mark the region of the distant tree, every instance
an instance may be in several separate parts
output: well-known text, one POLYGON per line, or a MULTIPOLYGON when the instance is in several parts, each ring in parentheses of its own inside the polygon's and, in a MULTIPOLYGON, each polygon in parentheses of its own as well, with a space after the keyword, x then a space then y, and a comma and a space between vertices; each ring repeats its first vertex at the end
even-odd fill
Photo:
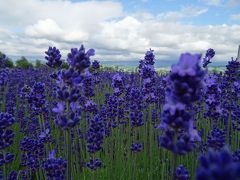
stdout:
POLYGON ((17 60, 16 63, 16 67, 19 68, 28 69, 29 68, 33 68, 33 64, 28 61, 23 55, 21 58, 22 59, 17 60))
POLYGON ((5 63, 6 67, 10 68, 14 68, 14 64, 12 60, 8 58, 5 63))
POLYGON ((105 71, 114 72, 118 70, 114 68, 116 67, 110 66, 103 66, 102 71, 105 71))
POLYGON ((0 52, 0 67, 3 68, 5 67, 12 68, 14 67, 14 65, 13 61, 4 54, 5 53, 0 52))
POLYGON ((4 53, 0 52, 0 68, 5 68, 6 67, 6 63, 7 57, 4 53))

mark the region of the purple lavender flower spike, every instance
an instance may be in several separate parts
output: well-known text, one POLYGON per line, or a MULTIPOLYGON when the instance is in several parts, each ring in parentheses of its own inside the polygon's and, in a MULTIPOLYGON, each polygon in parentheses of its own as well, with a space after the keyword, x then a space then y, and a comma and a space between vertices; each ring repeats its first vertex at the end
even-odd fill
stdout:
POLYGON ((206 72, 200 68, 199 62, 202 55, 198 54, 192 55, 187 53, 181 55, 178 63, 172 66, 171 72, 167 78, 168 84, 166 92, 166 104, 164 105, 161 117, 161 122, 158 127, 165 132, 160 138, 160 144, 164 147, 173 152, 181 155, 191 151, 194 149, 194 142, 201 141, 201 137, 199 136, 198 132, 194 126, 194 120, 193 113, 188 110, 192 105, 196 101, 200 98, 200 92, 203 87, 203 79, 206 72))
POLYGON ((50 153, 49 151, 48 158, 50 159, 54 159, 54 157, 56 153, 55 149, 54 151, 53 149, 50 153))
POLYGON ((49 62, 45 63, 50 67, 53 68, 57 68, 61 66, 63 62, 62 63, 61 56, 59 49, 58 49, 55 47, 49 47, 48 51, 47 51, 44 53, 48 56, 45 56, 45 59, 49 62))
POLYGON ((119 96, 123 93, 124 89, 124 84, 123 77, 118 73, 116 73, 112 78, 112 86, 114 89, 114 95, 119 96))
POLYGON ((95 50, 93 49, 89 49, 86 53, 86 54, 88 57, 96 55, 95 54, 95 50))
POLYGON ((94 56, 95 54, 95 50, 93 49, 89 49, 85 54, 85 49, 83 45, 81 45, 80 49, 74 48, 71 49, 71 53, 68 54, 68 56, 67 60, 69 64, 71 67, 81 71, 84 69, 89 67, 90 65, 90 56, 94 56))
POLYGON ((7 180, 18 180, 18 172, 14 171, 13 171, 8 175, 7 180))
POLYGON ((94 153, 102 149, 103 140, 105 135, 105 131, 103 119, 98 115, 95 115, 93 119, 91 119, 88 130, 87 135, 87 151, 90 153, 94 153))
POLYGON ((141 152, 143 148, 143 145, 140 143, 132 143, 130 148, 132 152, 137 153, 137 152, 141 152))
POLYGON ((181 165, 177 167, 176 172, 176 180, 189 180, 190 178, 189 172, 185 169, 183 165, 181 165))
POLYGON ((144 99, 147 103, 151 103, 156 102, 157 98, 154 92, 155 92, 155 88, 154 86, 156 82, 156 72, 154 68, 155 59, 155 55, 153 54, 153 50, 150 49, 150 50, 146 52, 144 59, 145 60, 141 60, 139 66, 139 75, 141 76, 142 80, 142 90, 144 94, 144 99))
POLYGON ((91 170, 95 170, 94 171, 103 166, 101 160, 96 158, 97 159, 90 158, 90 160, 87 164, 87 167, 91 169, 91 170))
POLYGON ((92 68, 95 69, 95 70, 100 68, 99 61, 95 60, 92 62, 92 68))
POLYGON ((67 161, 66 161, 61 158, 56 158, 54 157, 55 153, 55 150, 54 150, 50 152, 47 159, 43 161, 42 166, 46 172, 46 175, 48 179, 55 179, 62 180, 66 179, 66 175, 67 161))
POLYGON ((215 128, 210 132, 210 136, 209 134, 207 138, 207 143, 208 147, 214 149, 215 151, 219 150, 224 147, 225 143, 225 132, 220 129, 216 128, 215 128))
POLYGON ((203 59, 203 67, 206 68, 208 64, 213 63, 210 61, 215 55, 215 51, 213 49, 209 48, 206 53, 204 58, 203 59))
POLYGON ((52 111, 56 113, 63 113, 65 108, 65 106, 64 102, 58 102, 57 105, 57 107, 53 108, 52 111))

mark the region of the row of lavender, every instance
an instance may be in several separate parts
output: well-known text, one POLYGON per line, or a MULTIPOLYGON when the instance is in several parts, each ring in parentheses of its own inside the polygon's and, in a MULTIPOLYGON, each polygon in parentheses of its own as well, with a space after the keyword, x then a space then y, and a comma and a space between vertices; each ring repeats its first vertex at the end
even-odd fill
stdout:
POLYGON ((61 69, 62 62, 60 51, 56 48, 50 47, 46 53, 46 57, 48 68, 33 69, 25 70, 17 69, 11 70, 4 67, 5 56, 0 57, 0 95, 1 99, 0 128, 0 179, 7 179, 11 180, 20 179, 113 179, 176 179, 180 180, 195 179, 240 179, 240 148, 239 143, 240 107, 239 103, 240 91, 239 62, 232 59, 226 67, 225 73, 208 74, 207 66, 216 53, 210 48, 202 60, 199 54, 192 55, 188 53, 182 54, 178 63, 173 66, 169 74, 157 74, 154 69, 155 57, 152 49, 146 52, 144 59, 140 61, 138 73, 116 72, 102 72, 98 61, 90 62, 90 57, 96 53, 93 49, 86 51, 82 45, 79 49, 75 48, 68 54, 67 60, 69 65, 69 69, 61 69))

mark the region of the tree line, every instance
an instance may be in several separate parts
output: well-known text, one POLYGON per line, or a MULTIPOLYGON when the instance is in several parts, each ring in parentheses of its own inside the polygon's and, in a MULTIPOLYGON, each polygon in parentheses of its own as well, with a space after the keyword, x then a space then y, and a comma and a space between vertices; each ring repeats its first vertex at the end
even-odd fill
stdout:
MULTIPOLYGON (((22 56, 22 57, 15 61, 15 62, 11 59, 9 57, 5 57, 4 63, 5 65, 5 67, 12 68, 20 68, 27 69, 32 68, 47 67, 47 66, 44 62, 40 60, 36 60, 33 62, 28 60, 26 57, 22 56)), ((5 56, 1 51, 0 54, 0 59, 4 57, 5 56)), ((64 62, 63 67, 63 68, 67 68, 67 66, 68 66, 66 62, 64 62)))

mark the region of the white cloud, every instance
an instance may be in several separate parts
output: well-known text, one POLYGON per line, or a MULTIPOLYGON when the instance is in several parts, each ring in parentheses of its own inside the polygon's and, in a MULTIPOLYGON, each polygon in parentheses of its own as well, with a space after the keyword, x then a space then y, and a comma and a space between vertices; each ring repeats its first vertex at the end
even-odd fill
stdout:
POLYGON ((157 16, 162 20, 173 21, 177 21, 182 19, 185 18, 190 18, 199 16, 207 12, 209 10, 206 8, 204 8, 189 6, 185 7, 182 7, 180 11, 170 11, 166 13, 161 13, 157 16))
POLYGON ((74 3, 67 0, 25 0, 20 3, 16 0, 9 0, 5 1, 0 1, 0 10, 1 14, 0 19, 0 29, 4 29, 9 31, 8 34, 0 34, 0 38, 1 42, 0 46, 0 50, 12 55, 25 55, 28 53, 36 54, 44 51, 48 45, 57 45, 65 50, 67 48, 81 44, 83 42, 88 40, 89 34, 93 34, 97 32, 101 22, 121 17, 123 14, 123 8, 121 3, 110 1, 92 1, 76 2, 74 3), (35 48, 33 46, 40 42, 39 39, 43 42, 49 42, 43 46, 35 48), (16 36, 16 38, 8 38, 9 34, 16 36))
POLYGON ((51 19, 48 19, 44 20, 39 20, 37 24, 31 25, 27 27, 25 33, 30 36, 38 38, 47 37, 47 38, 58 37, 62 35, 63 33, 63 31, 55 21, 51 19))
POLYGON ((96 24, 100 21, 107 20, 113 18, 118 17, 122 15, 122 7, 121 3, 117 2, 107 1, 90 1, 76 2, 74 3, 67 0, 27 0, 21 1, 21 3, 17 0, 8 0, 6 1, 0 1, 0 10, 1 14, 0 19, 0 25, 15 27, 18 26, 24 26, 29 25, 35 23, 41 19, 50 19, 54 20, 57 24, 62 25, 66 28, 76 28, 81 27, 87 30, 91 30, 94 28, 94 24, 96 24))
MULTIPOLYGON (((217 25, 203 26, 185 25, 180 23, 159 21, 158 19, 144 20, 128 16, 119 21, 105 22, 102 27, 102 31, 97 35, 93 36, 92 42, 93 42, 92 46, 97 45, 97 48, 104 47, 111 52, 112 51, 117 51, 123 54, 120 56, 126 59, 138 59, 142 57, 147 49, 151 47, 155 50, 156 56, 160 59, 178 58, 180 53, 188 51, 194 53, 200 52, 203 53, 210 47, 215 49, 217 53, 215 59, 218 60, 229 60, 231 56, 235 56, 236 50, 235 48, 239 43, 236 38, 240 36, 240 25, 217 25)), ((108 55, 103 57, 106 59, 117 59, 120 57, 113 54, 112 57, 108 55)))
POLYGON ((47 38, 51 40, 58 40, 70 42, 79 42, 87 41, 88 39, 89 33, 82 31, 80 30, 82 29, 76 30, 65 30, 58 25, 54 20, 50 19, 45 19, 47 20, 39 20, 36 24, 26 27, 25 34, 31 37, 40 38, 47 38))
POLYGON ((129 49, 130 46, 133 49, 140 48, 139 45, 140 44, 143 46, 149 46, 149 45, 146 39, 142 38, 140 32, 141 32, 142 24, 141 22, 134 18, 129 16, 128 16, 123 19, 119 21, 115 21, 107 22, 102 23, 102 30, 97 34, 93 36, 93 42, 98 42, 105 47, 116 49, 129 49))
POLYGON ((34 55, 44 57, 44 52, 50 44, 58 47, 65 57, 71 47, 79 47, 82 42, 88 48, 96 48, 96 54, 95 58, 101 60, 137 60, 143 57, 146 50, 150 48, 154 49, 156 54, 156 59, 171 59, 178 58, 179 54, 188 51, 194 53, 200 52, 204 53, 210 47, 216 49, 216 60, 228 60, 231 56, 235 56, 237 47, 239 42, 236 37, 240 37, 240 25, 211 25, 207 26, 193 25, 187 25, 177 21, 190 16, 195 17, 205 13, 208 9, 193 7, 184 7, 178 11, 161 14, 156 17, 149 13, 141 13, 124 15, 123 9, 121 4, 117 2, 105 1, 98 2, 92 1, 77 3, 61 0, 47 0, 43 1, 37 0, 26 0, 19 4, 20 7, 13 11, 11 9, 16 0, 9 0, 7 1, 0 1, 0 11, 4 10, 4 16, 0 16, 0 50, 9 55, 34 55), (21 31, 14 31, 14 28, 19 28, 21 31), (170 19, 173 21, 165 21, 170 19))

